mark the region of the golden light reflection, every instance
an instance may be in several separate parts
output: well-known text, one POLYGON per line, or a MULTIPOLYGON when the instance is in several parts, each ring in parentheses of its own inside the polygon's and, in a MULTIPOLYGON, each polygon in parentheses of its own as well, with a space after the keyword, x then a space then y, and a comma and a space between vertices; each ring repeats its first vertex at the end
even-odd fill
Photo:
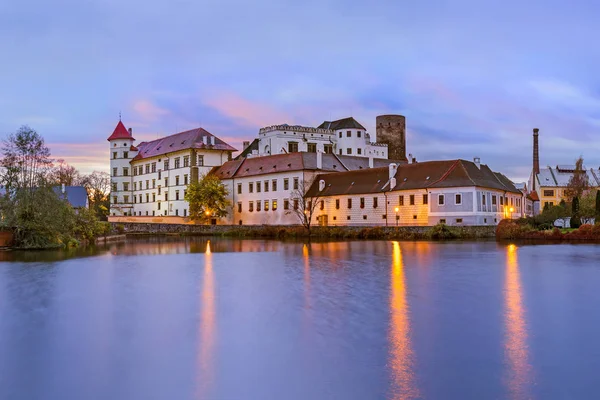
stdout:
POLYGON ((309 245, 303 244, 302 254, 304 265, 304 311, 306 318, 305 323, 305 327, 308 331, 310 329, 311 297, 310 288, 311 288, 310 265, 310 261, 309 257, 310 253, 309 245))
POLYGON ((403 261, 401 248, 399 242, 393 241, 392 246, 391 293, 390 300, 391 325, 390 334, 390 363, 392 371, 392 379, 393 383, 392 398, 397 399, 410 399, 419 398, 419 392, 417 387, 413 369, 413 352, 410 339, 410 330, 409 309, 407 301, 405 278, 403 261))
POLYGON ((214 365, 213 354, 215 338, 215 301, 214 286, 213 263, 210 242, 208 240, 204 258, 205 262, 204 268, 203 285, 201 295, 200 341, 199 364, 199 370, 200 374, 199 381, 199 398, 208 398, 214 379, 214 365))
POLYGON ((507 259, 505 283, 505 322, 506 326, 505 347, 505 353, 508 368, 507 375, 507 382, 510 398, 517 399, 529 398, 528 387, 531 380, 531 367, 528 360, 528 351, 527 340, 528 336, 522 299, 522 294, 517 253, 517 247, 512 244, 507 247, 507 259))

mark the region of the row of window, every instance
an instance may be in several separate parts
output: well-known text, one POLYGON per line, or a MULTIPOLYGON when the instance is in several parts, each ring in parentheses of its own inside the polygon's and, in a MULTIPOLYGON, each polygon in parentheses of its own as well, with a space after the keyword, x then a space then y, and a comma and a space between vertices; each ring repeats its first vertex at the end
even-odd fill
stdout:
MULTIPOLYGON (((124 151, 123 154, 123 158, 125 159, 129 158, 129 156, 128 151, 124 151)), ((118 157, 118 152, 113 152, 112 154, 112 158, 115 159, 119 158, 118 157)))
MULTIPOLYGON (((278 209, 278 202, 275 198, 269 202, 269 200, 263 200, 265 201, 257 200, 256 202, 252 201, 248 201, 248 212, 259 212, 263 210, 266 211, 270 210, 275 211, 278 209)), ((283 204, 283 210, 289 210, 290 204, 289 199, 284 199, 283 204)), ((240 213, 243 211, 242 202, 237 202, 237 212, 240 213)), ((294 209, 298 209, 298 199, 293 199, 294 209)))
MULTIPOLYGON (((350 138, 351 136, 352 138, 352 131, 346 131, 346 137, 350 138)), ((362 131, 359 130, 355 133, 357 133, 357 138, 361 138, 362 136, 362 131)), ((341 138, 343 137, 343 133, 341 130, 338 134, 340 139, 341 138)))
MULTIPOLYGON (((258 193, 264 190, 265 193, 270 191, 275 192, 278 190, 278 179, 271 179, 273 180, 268 180, 252 182, 248 182, 248 193, 254 193, 255 189, 257 194, 258 193)), ((295 190, 299 189, 299 178, 294 176, 293 181, 293 189, 295 190)), ((289 190, 289 178, 283 178, 283 190, 289 190)), ((237 183, 237 193, 242 195, 242 183, 237 183)))
MULTIPOLYGON (((145 193, 145 203, 151 203, 150 198, 152 198, 152 202, 156 202, 157 193, 145 193)), ((144 197, 141 193, 137 196, 133 195, 133 203, 144 203, 144 197)), ((180 192, 181 191, 177 190, 174 192, 175 196, 175 201, 184 199, 187 191, 183 190, 183 197, 180 196, 180 192)), ((130 197, 127 195, 123 195, 123 203, 128 204, 130 197)), ((169 201, 168 192, 164 192, 164 201, 169 201)), ((113 204, 118 204, 118 197, 113 195, 113 204)), ((161 189, 159 186, 158 191, 158 195, 161 196, 161 189)), ((158 209, 160 209, 160 199, 158 202, 158 209)))
MULTIPOLYGON (((137 215, 134 211, 131 215, 135 216, 142 216, 142 212, 138 210, 137 215)), ((187 215, 187 209, 183 209, 183 216, 186 217, 187 215)), ((179 210, 175 208, 175 216, 179 216, 179 210)), ((167 216, 168 215, 168 211, 164 210, 162 215, 167 216)), ((156 216, 156 214, 155 210, 152 210, 151 213, 152 216, 156 216)), ((150 215, 149 211, 145 211, 145 216, 150 216, 150 215)), ((126 216, 130 215, 128 212, 124 212, 124 216, 126 216)), ((113 217, 117 214, 113 212, 113 217)))
MULTIPOLYGON (((157 162, 153 162, 133 167, 133 175, 141 175, 151 173, 157 173, 157 162)), ((190 167, 190 156, 183 156, 174 158, 174 169, 181 168, 181 161, 183 158, 183 167, 190 167)), ((197 155, 197 166, 204 166, 204 155, 197 155)), ((166 158, 163 162, 163 170, 169 170, 170 166, 170 160, 166 158)), ((161 170, 158 171, 160 175, 161 170)), ((116 171, 116 168, 112 169, 116 171)), ((127 175, 124 173, 125 177, 127 175)))

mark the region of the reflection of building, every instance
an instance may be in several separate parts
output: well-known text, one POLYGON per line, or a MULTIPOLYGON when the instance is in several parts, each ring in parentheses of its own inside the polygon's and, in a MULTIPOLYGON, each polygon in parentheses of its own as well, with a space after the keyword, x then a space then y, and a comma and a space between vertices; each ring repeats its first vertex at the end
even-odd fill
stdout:
MULTIPOLYGON (((549 206, 558 205, 563 199, 568 200, 565 192, 567 189, 569 182, 575 174, 575 165, 558 165, 555 167, 540 168, 539 161, 539 131, 537 128, 533 130, 533 166, 528 185, 530 192, 530 197, 533 202, 534 213, 539 214, 545 205, 549 206)), ((589 169, 584 167, 590 187, 595 188, 600 187, 600 170, 589 169)))
POLYGON ((198 176, 209 172, 212 167, 221 165, 228 160, 235 149, 223 141, 201 128, 179 133, 148 142, 142 142, 135 146, 131 128, 128 131, 120 120, 113 133, 109 138, 111 159, 111 201, 110 216, 186 216, 188 212, 188 203, 183 199, 188 184, 198 179, 198 176))
POLYGON ((494 225, 504 218, 519 218, 523 211, 523 195, 505 175, 494 172, 476 158, 474 162, 463 160, 433 161, 397 165, 391 163, 388 167, 319 175, 307 194, 319 202, 314 219, 324 225, 411 225, 434 225, 441 222, 450 225, 494 225))

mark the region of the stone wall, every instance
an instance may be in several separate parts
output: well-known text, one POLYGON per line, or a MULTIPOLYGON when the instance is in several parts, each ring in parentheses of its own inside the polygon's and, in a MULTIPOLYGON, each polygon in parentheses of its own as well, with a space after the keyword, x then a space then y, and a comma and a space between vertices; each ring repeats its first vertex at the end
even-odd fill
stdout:
POLYGON ((402 161, 407 161, 406 152, 406 126, 405 117, 401 115, 382 115, 376 117, 376 139, 378 143, 383 143, 388 145, 388 159, 402 161))
MULTIPOLYGON (((201 225, 185 225, 150 223, 112 223, 114 231, 127 234, 187 234, 213 236, 227 235, 277 237, 282 232, 304 233, 304 229, 299 226, 263 226, 201 225)), ((426 236, 433 227, 422 226, 378 227, 348 226, 324 227, 315 226, 311 230, 314 237, 355 237, 366 229, 376 237, 394 236, 407 237, 417 237, 426 236)), ((465 226, 463 227, 451 227, 466 238, 495 238, 495 226, 465 226)))

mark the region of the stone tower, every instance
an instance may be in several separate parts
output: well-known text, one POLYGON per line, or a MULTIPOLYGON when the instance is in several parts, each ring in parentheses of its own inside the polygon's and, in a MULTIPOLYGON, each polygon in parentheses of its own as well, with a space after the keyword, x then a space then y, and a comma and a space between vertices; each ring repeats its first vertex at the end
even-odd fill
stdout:
POLYGON ((399 161, 407 161, 406 152, 406 124, 405 117, 401 115, 381 115, 376 117, 376 138, 378 143, 383 143, 388 145, 388 159, 399 161))

